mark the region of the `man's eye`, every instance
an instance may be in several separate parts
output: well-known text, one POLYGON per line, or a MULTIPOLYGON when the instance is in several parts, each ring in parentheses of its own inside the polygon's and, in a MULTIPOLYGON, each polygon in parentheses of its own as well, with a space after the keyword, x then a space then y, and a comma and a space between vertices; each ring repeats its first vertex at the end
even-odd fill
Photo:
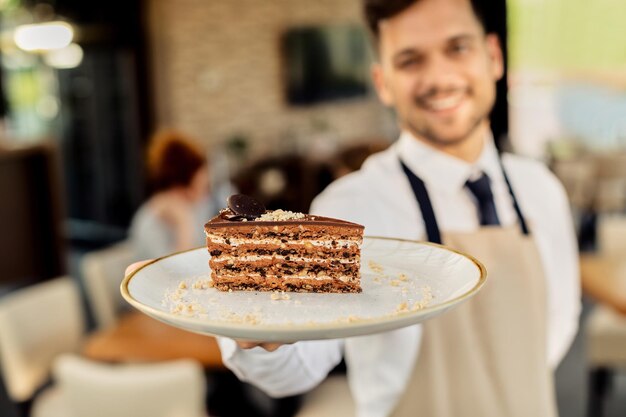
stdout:
POLYGON ((403 69, 418 66, 420 62, 421 61, 417 58, 407 58, 409 59, 404 59, 397 62, 397 66, 398 68, 403 69))
POLYGON ((453 54, 460 55, 458 54, 463 54, 469 51, 470 50, 469 45, 468 45, 464 43, 458 43, 460 44, 456 44, 452 45, 449 51, 453 54))

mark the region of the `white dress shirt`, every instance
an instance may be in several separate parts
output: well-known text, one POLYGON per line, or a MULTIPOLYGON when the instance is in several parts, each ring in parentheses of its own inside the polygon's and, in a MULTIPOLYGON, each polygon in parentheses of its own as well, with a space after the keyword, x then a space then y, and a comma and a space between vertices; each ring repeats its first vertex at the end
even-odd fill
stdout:
MULTIPOLYGON (((399 157, 426 185, 441 231, 470 232, 479 228, 478 213, 472 194, 463 186, 467 180, 481 170, 490 177, 498 216, 503 226, 515 224, 517 219, 498 159, 498 154, 491 138, 487 138, 479 160, 471 164, 438 151, 420 142, 407 133, 403 133, 398 141, 388 149, 367 159, 361 170, 343 177, 329 186, 313 203, 311 213, 344 219, 363 224, 367 235, 415 239, 425 239, 425 229, 417 202, 399 162, 399 157)), ((358 417, 383 417, 389 414, 402 394, 419 352, 421 327, 418 325, 386 333, 340 340, 301 342, 283 346, 273 353, 259 348, 240 350, 231 339, 219 338, 224 363, 241 378, 254 384, 274 396, 285 396, 307 391, 317 385, 345 354, 351 391, 355 399, 358 417)), ((548 331, 546 348, 549 368, 554 369, 566 353, 577 331, 580 308, 580 292, 577 248, 567 198, 561 185, 545 166, 538 162, 512 155, 503 155, 502 161, 541 256, 547 282, 548 331)))

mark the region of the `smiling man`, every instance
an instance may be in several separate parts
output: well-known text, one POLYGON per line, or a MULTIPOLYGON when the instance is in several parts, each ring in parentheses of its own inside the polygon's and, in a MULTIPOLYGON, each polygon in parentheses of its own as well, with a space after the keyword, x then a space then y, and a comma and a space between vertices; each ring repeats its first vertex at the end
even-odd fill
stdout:
POLYGON ((279 397, 307 391, 322 381, 333 366, 345 356, 357 417, 410 416, 443 417, 552 417, 556 415, 552 373, 565 354, 577 330, 580 307, 576 244, 567 199, 560 184, 542 164, 513 155, 499 155, 494 145, 488 117, 495 100, 495 83, 503 74, 503 59, 497 36, 485 32, 478 3, 465 0, 364 0, 365 13, 376 43, 379 61, 373 68, 373 78, 381 101, 396 109, 402 136, 387 150, 368 158, 362 169, 333 183, 313 202, 312 213, 346 219, 365 225, 365 234, 410 239, 425 239, 473 254, 487 266, 489 279, 482 291, 463 305, 422 325, 359 338, 278 345, 220 340, 224 362, 244 379, 279 397))
POLYGON ((476 159, 481 149, 488 121, 488 115, 495 102, 495 83, 503 74, 502 54, 496 35, 485 33, 479 16, 468 1, 419 2, 412 5, 409 10, 383 18, 408 2, 391 1, 387 4, 371 7, 369 17, 374 35, 378 40, 379 63, 373 66, 373 76, 381 101, 397 110, 401 127, 429 145, 463 159, 476 159), (375 14, 378 9, 382 15, 375 14))

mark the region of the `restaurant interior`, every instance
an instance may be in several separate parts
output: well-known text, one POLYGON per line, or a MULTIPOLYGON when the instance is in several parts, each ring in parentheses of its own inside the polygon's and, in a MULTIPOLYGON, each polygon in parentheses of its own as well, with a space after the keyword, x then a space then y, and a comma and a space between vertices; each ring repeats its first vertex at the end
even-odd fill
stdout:
MULTIPOLYGON (((194 1, 190 0, 95 1, 65 0, 0 0, 0 384, 0 417, 159 416, 168 408, 177 416, 306 416, 351 415, 344 368, 335 369, 341 387, 322 386, 311 394, 275 400, 247 383, 241 383, 223 364, 215 339, 171 327, 137 312, 123 300, 118 289, 127 266, 144 258, 131 233, 134 216, 151 194, 147 149, 154 134, 168 128, 194 140, 208 160, 210 188, 204 219, 215 215, 233 190, 256 197, 268 208, 307 212, 312 199, 334 180, 359 168, 367 156, 387 148, 399 137, 395 114, 378 101, 368 70, 375 57, 362 19, 359 0, 194 1)), ((499 84, 491 123, 498 148, 542 161, 562 181, 568 196, 579 243, 583 310, 576 340, 556 372, 555 385, 560 416, 626 416, 626 37, 626 3, 616 0, 497 0, 487 17, 502 40, 507 61, 506 76, 499 84)))

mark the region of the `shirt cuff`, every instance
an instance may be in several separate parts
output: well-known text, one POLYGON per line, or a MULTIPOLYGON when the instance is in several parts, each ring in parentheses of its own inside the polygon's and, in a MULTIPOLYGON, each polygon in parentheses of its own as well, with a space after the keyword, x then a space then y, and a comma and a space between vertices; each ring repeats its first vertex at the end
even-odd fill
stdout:
POLYGON ((229 338, 223 337, 216 337, 217 342, 220 349, 221 354, 223 362, 226 363, 230 361, 233 357, 238 349, 239 349, 235 341, 235 340, 229 338))

